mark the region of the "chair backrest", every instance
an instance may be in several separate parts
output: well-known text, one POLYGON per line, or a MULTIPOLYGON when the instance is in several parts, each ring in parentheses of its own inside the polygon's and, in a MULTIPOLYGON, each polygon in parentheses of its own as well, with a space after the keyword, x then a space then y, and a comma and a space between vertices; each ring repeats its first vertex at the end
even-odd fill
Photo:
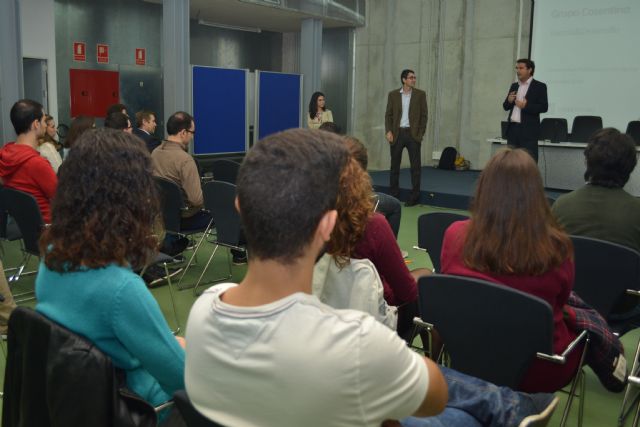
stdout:
POLYGON ((222 427, 222 425, 210 420, 201 414, 191 403, 185 390, 180 390, 175 392, 173 398, 175 405, 186 424, 187 427, 222 427))
POLYGON ((611 313, 622 313, 630 310, 638 305, 638 298, 626 294, 626 289, 638 289, 640 285, 640 253, 632 249, 622 245, 598 239, 580 236, 570 236, 574 246, 575 272, 574 290, 583 300, 607 319, 611 313))
POLYGON ((234 161, 229 160, 225 159, 217 159, 210 163, 210 168, 213 172, 213 176, 214 180, 227 182, 235 185, 239 170, 240 164, 234 161))
POLYGON ((630 121, 627 126, 626 133, 634 139, 636 145, 640 145, 640 121, 630 121))
POLYGON ((2 202, 10 216, 14 218, 22 235, 25 251, 33 255, 39 256, 39 252, 38 242, 44 226, 44 222, 38 205, 34 197, 27 193, 17 190, 5 187, 1 194, 2 202))
POLYGON ((109 358, 91 343, 33 310, 25 307, 18 307, 12 312, 8 326, 8 348, 5 372, 2 425, 27 427, 36 426, 74 425, 111 426, 146 426, 155 425, 156 419, 154 408, 134 395, 128 404, 121 397, 120 389, 123 384, 123 375, 118 375, 109 358))
POLYGON ((421 215, 418 219, 418 246, 426 250, 430 257, 435 271, 439 272, 441 268, 440 259, 442 243, 446 229, 454 222, 469 219, 464 215, 446 212, 435 212, 421 215))
POLYGON ((350 259, 348 264, 342 268, 337 265, 331 255, 326 254, 315 264, 312 285, 312 292, 322 302, 336 309, 352 309, 368 313, 379 321, 395 331, 397 326, 397 308, 388 305, 384 299, 384 290, 381 278, 372 262, 367 259, 350 259))
POLYGON ((573 121, 571 132, 569 139, 570 142, 586 142, 593 133, 603 128, 602 118, 598 116, 576 116, 573 121))
POLYGON ((549 140, 553 143, 555 143, 567 141, 568 137, 568 124, 566 119, 562 118, 544 118, 541 122, 540 134, 539 139, 544 140, 549 140))
POLYGON ((154 177, 160 193, 160 199, 165 230, 176 233, 180 232, 181 216, 183 207, 185 206, 182 191, 179 185, 172 181, 161 177, 154 177))
POLYGON ((534 296, 502 285, 465 277, 434 274, 420 279, 418 284, 420 312, 423 320, 433 325, 440 335, 451 360, 451 367, 459 371, 502 386, 517 388, 532 361, 536 358, 536 352, 553 353, 553 311, 547 302, 534 296))
POLYGON ((214 180, 203 185, 203 193, 205 209, 209 210, 216 226, 216 243, 226 246, 238 246, 240 233, 241 224, 240 217, 235 207, 236 187, 234 184, 214 180))

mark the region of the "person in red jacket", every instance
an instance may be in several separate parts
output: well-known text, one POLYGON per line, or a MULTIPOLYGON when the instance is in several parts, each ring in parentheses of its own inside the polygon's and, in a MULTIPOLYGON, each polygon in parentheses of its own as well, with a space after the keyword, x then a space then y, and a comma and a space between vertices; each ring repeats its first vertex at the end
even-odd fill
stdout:
POLYGON ((50 164, 45 158, 41 157, 37 150, 39 138, 43 137, 46 130, 45 116, 42 105, 29 99, 22 99, 15 103, 10 112, 10 118, 17 136, 16 141, 5 144, 0 151, 0 180, 2 185, 31 194, 36 199, 45 223, 51 223, 50 205, 57 186, 57 177, 50 164))

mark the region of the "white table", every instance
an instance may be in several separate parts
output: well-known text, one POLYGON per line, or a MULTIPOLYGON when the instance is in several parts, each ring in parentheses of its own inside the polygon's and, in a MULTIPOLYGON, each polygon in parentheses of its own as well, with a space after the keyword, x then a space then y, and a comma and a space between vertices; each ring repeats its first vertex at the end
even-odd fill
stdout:
MULTIPOLYGON (((548 141, 538 141, 538 165, 543 181, 545 188, 564 190, 574 190, 580 187, 584 184, 584 173, 586 169, 584 159, 584 150, 587 145, 586 143, 566 142, 552 143, 548 141)), ((631 194, 640 198, 640 166, 634 169, 627 184, 624 188, 631 194)), ((492 147, 491 151, 492 155, 500 148, 507 145, 507 141, 499 138, 493 138, 488 140, 492 147)), ((640 147, 636 147, 636 153, 640 152, 640 147)))

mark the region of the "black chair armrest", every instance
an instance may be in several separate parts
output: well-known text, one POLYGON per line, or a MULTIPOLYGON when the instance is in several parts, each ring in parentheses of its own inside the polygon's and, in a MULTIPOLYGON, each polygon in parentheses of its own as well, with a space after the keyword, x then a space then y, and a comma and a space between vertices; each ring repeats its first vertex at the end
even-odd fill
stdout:
POLYGON ((560 355, 555 354, 551 355, 544 353, 539 352, 535 355, 540 359, 550 361, 555 363, 562 364, 566 363, 566 360, 569 355, 578 345, 582 341, 588 341, 588 331, 583 330, 567 347, 560 355))

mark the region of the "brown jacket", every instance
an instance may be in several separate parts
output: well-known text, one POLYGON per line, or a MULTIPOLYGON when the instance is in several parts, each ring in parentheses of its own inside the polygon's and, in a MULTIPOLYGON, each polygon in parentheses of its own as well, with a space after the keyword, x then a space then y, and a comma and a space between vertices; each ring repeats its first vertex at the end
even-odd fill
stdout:
POLYGON ((154 175, 170 180, 178 184, 182 188, 188 208, 187 212, 182 215, 188 217, 193 215, 202 208, 204 203, 200 179, 196 163, 192 156, 184 150, 180 144, 175 142, 165 141, 151 153, 154 167, 154 175))
MULTIPOLYGON (((427 116, 428 110, 427 106, 426 93, 413 87, 410 101, 409 112, 410 133, 412 137, 416 142, 421 143, 425 133, 427 124, 427 116)), ((394 138, 394 143, 397 141, 402 113, 402 101, 400 89, 394 89, 389 93, 388 98, 385 117, 385 133, 391 131, 394 138)))

